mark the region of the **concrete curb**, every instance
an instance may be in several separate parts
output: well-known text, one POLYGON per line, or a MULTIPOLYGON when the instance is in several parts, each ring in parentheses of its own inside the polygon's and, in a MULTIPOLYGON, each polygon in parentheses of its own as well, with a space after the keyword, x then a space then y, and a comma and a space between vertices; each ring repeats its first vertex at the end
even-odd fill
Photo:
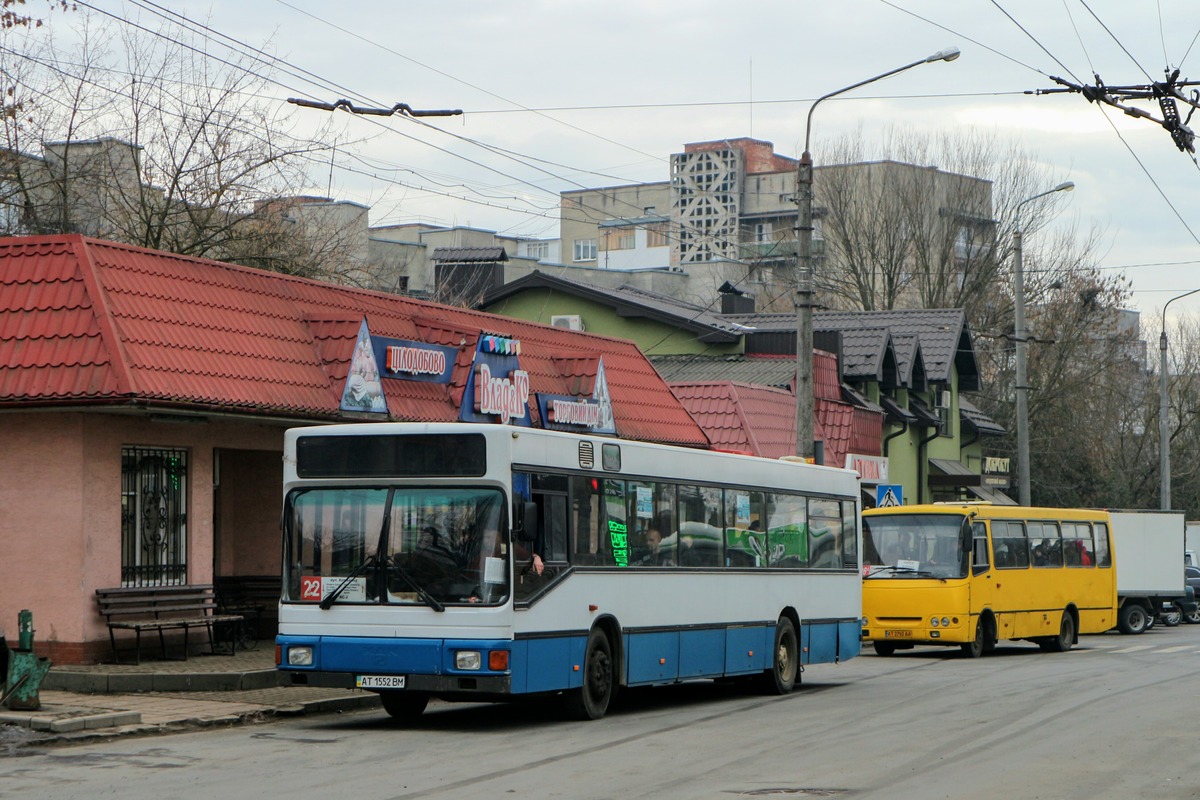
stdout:
POLYGON ((284 685, 283 680, 286 676, 274 669, 234 672, 208 673, 177 673, 141 672, 136 673, 67 671, 50 669, 40 688, 83 694, 112 694, 154 692, 181 692, 240 691, 273 688, 284 685))

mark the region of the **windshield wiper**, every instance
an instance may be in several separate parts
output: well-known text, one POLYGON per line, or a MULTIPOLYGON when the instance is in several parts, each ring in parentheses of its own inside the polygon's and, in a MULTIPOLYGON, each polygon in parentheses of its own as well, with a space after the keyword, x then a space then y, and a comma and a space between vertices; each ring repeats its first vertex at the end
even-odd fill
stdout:
POLYGON ((880 565, 875 567, 870 574, 866 576, 866 580, 872 578, 886 570, 892 573, 899 573, 907 575, 915 575, 921 577, 936 578, 945 581, 944 577, 938 576, 927 570, 896 566, 897 565, 880 565))
POLYGON ((376 559, 376 553, 371 553, 365 560, 348 575, 327 595, 320 601, 319 607, 324 610, 328 610, 336 601, 339 596, 350 584, 353 580, 363 574, 368 567, 375 563, 376 559))
POLYGON ((421 600, 435 611, 440 612, 445 612, 445 606, 428 592, 413 578, 406 571, 394 557, 390 562, 390 569, 394 570, 416 593, 421 600))

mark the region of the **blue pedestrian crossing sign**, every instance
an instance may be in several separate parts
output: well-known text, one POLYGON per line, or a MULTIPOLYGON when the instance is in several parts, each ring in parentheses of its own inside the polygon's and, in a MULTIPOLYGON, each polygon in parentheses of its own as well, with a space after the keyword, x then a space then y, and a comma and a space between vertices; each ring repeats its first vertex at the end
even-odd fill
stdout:
POLYGON ((877 486, 877 508, 892 507, 903 505, 903 489, 902 485, 893 485, 881 484, 877 486))

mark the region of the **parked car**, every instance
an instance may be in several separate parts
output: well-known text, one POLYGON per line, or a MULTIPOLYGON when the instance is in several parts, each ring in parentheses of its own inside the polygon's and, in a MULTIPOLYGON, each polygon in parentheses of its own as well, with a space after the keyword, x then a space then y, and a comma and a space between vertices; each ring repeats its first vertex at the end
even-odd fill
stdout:
MULTIPOLYGON (((1185 580, 1188 587, 1190 587, 1195 595, 1200 595, 1200 567, 1192 566, 1187 566, 1185 569, 1185 580)), ((1184 614, 1184 620, 1189 623, 1196 624, 1200 624, 1200 607, 1197 610, 1184 614)))

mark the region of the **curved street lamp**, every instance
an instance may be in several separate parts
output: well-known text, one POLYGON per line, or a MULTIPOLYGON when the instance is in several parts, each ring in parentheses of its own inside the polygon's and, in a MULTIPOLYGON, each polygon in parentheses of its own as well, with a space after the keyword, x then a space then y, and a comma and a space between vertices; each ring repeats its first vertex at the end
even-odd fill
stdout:
POLYGON ((1173 297, 1167 301, 1163 308, 1159 345, 1160 353, 1160 496, 1160 510, 1171 510, 1169 435, 1168 376, 1168 345, 1166 329, 1167 308, 1173 302, 1199 292, 1198 288, 1173 297))
POLYGON ((1031 503, 1030 475, 1027 368, 1026 357, 1027 334, 1025 328, 1025 310, 1022 243, 1023 235, 1021 228, 1020 215, 1022 207, 1028 203, 1053 193, 1074 190, 1074 182, 1066 181, 1053 188, 1020 201, 1015 210, 1014 249, 1014 275, 1015 327, 1014 331, 1016 364, 1015 382, 1017 438, 1018 486, 1019 504, 1028 507, 1031 503))
POLYGON ((813 201, 812 182, 813 164, 809 148, 813 113, 818 105, 825 100, 923 64, 943 61, 948 62, 956 60, 960 54, 959 48, 951 47, 934 53, 927 57, 869 78, 821 96, 810 106, 806 121, 804 150, 798 165, 796 199, 798 207, 798 270, 796 312, 797 318, 796 379, 796 455, 808 459, 814 458, 812 355, 812 310, 813 276, 812 261, 813 201))

